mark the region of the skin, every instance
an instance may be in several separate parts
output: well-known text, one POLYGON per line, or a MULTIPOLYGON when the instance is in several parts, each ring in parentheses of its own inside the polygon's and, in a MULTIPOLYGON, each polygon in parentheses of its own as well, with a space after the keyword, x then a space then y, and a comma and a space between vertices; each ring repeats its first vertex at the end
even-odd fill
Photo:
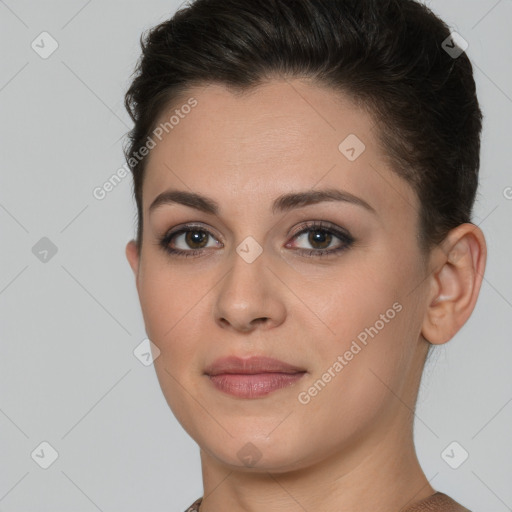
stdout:
MULTIPOLYGON (((143 191, 143 241, 140 255, 133 240, 126 245, 126 256, 133 270, 147 333, 160 352, 154 363, 164 396, 180 424, 200 446, 204 491, 201 512, 236 511, 261 512, 314 511, 395 512, 434 493, 418 462, 412 438, 413 412, 428 346, 448 342, 464 324, 474 309, 485 269, 486 247, 482 231, 473 224, 462 224, 450 232, 442 244, 423 256, 418 245, 419 202, 412 188, 392 171, 369 114, 357 108, 347 97, 304 81, 275 79, 241 96, 217 84, 192 88, 161 119, 192 96, 199 104, 150 151, 143 191), (300 382, 257 399, 241 399, 214 389, 203 369, 215 359, 229 355, 267 355, 304 368, 307 372, 300 382), (321 202, 273 215, 270 204, 283 193, 340 188, 368 202, 377 214, 349 202, 321 202), (397 302, 403 307, 306 405, 298 400, 349 348, 360 332, 371 326, 397 302), (193 221, 212 234, 198 257, 170 256, 157 243, 171 229, 193 221), (356 241, 344 250, 331 256, 307 257, 305 250, 331 249, 344 244, 333 233, 331 242, 317 242, 306 234, 296 237, 302 222, 323 221, 347 230, 356 241), (149 214, 149 206, 158 194, 170 188, 195 192, 219 202, 219 215, 208 214, 177 203, 162 205, 149 214), (350 134, 355 134, 367 147, 355 161, 349 161, 337 147, 350 134), (249 235, 261 246, 262 253, 250 264, 235 249, 249 235), (249 466, 238 454, 250 449, 251 442, 257 463, 249 466)), ((172 245, 187 251, 202 245, 179 234, 172 245)))

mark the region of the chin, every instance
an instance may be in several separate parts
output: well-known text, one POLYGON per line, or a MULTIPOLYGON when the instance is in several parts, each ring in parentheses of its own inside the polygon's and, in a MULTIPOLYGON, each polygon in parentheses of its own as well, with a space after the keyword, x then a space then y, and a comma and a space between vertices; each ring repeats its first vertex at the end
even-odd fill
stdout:
MULTIPOLYGON (((227 466, 230 470, 254 473, 262 472, 283 473, 300 469, 307 466, 313 461, 312 454, 299 452, 300 446, 304 447, 305 441, 298 441, 295 445, 289 438, 285 441, 277 438, 273 441, 260 442, 256 436, 245 435, 243 441, 237 438, 218 440, 218 443, 207 443, 207 453, 221 464, 227 466)), ((205 444, 197 443, 203 446, 205 444)))

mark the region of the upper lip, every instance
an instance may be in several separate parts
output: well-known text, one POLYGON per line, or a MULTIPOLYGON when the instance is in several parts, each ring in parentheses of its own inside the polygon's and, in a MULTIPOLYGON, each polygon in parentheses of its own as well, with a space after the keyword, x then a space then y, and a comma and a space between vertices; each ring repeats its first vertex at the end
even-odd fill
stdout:
POLYGON ((228 357, 217 359, 204 370, 207 375, 230 374, 247 374, 270 373, 274 372, 283 373, 291 373, 306 372, 303 368, 298 367, 276 359, 263 356, 254 356, 247 358, 242 358, 235 356, 228 356, 228 357))

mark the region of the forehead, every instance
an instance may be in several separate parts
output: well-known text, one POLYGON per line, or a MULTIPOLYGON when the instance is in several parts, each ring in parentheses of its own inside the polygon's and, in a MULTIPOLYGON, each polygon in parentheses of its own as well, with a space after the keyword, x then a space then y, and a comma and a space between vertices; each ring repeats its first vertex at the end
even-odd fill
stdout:
POLYGON ((276 80, 241 93, 236 93, 219 84, 191 88, 160 116, 157 125, 167 126, 148 156, 144 186, 143 203, 145 211, 156 195, 169 188, 179 188, 214 197, 222 204, 270 204, 274 197, 293 190, 332 187, 342 188, 365 199, 377 210, 400 214, 400 210, 417 207, 415 194, 406 183, 393 172, 379 144, 373 118, 341 93, 311 85, 299 80, 281 81, 276 80), (196 102, 192 109, 182 107, 192 102, 196 102), (173 115, 173 124, 168 123, 173 115))

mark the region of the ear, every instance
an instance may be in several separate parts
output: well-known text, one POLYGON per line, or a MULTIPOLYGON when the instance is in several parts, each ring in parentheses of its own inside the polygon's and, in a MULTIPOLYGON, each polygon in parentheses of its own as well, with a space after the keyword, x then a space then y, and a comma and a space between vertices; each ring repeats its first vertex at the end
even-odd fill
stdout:
POLYGON ((487 252, 485 238, 480 228, 470 223, 464 223, 451 230, 441 244, 432 255, 434 270, 429 278, 431 289, 428 299, 428 305, 422 327, 422 334, 431 344, 443 344, 450 340, 460 329, 470 316, 475 306, 481 286, 486 263, 487 252))
POLYGON ((127 245, 125 251, 127 259, 131 267, 136 279, 136 282, 138 282, 139 265, 140 257, 138 248, 135 240, 130 240, 127 245))

